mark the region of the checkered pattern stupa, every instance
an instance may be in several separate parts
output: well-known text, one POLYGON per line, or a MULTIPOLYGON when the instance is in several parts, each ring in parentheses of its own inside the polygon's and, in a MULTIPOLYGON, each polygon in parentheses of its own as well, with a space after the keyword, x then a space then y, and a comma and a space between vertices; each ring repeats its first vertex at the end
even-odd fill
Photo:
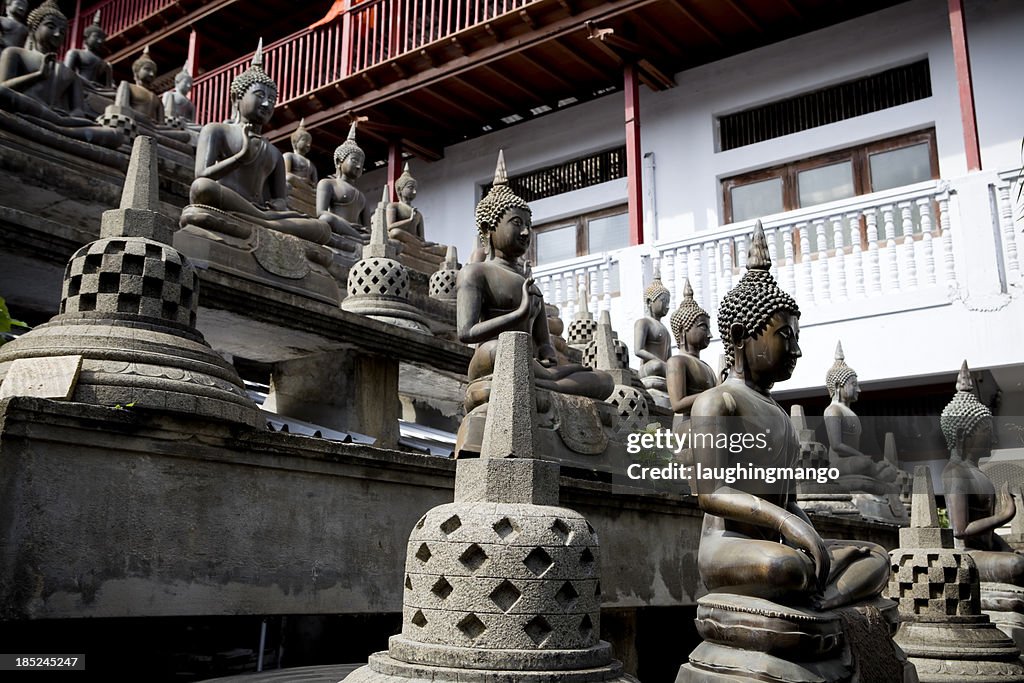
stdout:
POLYGON ((127 405, 256 426, 262 424, 258 411, 233 367, 213 351, 195 328, 199 280, 194 266, 171 245, 174 221, 159 212, 156 142, 143 135, 135 140, 120 207, 103 213, 100 239, 80 248, 67 264, 59 315, 0 349, 0 383, 14 373, 23 384, 31 385, 33 375, 46 375, 49 360, 72 359, 81 372, 67 378, 69 400, 108 406, 127 405))
POLYGON ((397 683, 405 681, 504 683, 538 683, 559 680, 586 682, 635 683, 612 658, 609 644, 599 640, 601 599, 598 537, 594 529, 580 513, 557 506, 559 464, 534 459, 536 410, 531 341, 527 333, 509 332, 500 335, 492 391, 480 458, 458 461, 454 502, 428 511, 410 534, 406 563, 402 633, 391 638, 389 650, 372 655, 367 665, 347 677, 347 683, 397 683))

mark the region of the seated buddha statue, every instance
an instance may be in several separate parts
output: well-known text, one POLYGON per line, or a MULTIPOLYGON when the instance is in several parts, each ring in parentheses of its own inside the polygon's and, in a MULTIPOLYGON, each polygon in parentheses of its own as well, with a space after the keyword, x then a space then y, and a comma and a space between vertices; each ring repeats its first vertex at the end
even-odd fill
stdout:
POLYGON ((185 66, 175 76, 174 82, 175 88, 163 94, 162 104, 165 121, 170 124, 185 127, 190 124, 195 125, 195 107, 188 96, 193 84, 193 78, 185 66))
POLYGON ((1005 483, 997 490, 991 479, 978 466, 979 459, 990 455, 993 443, 993 427, 992 412, 975 396, 973 380, 965 360, 961 369, 956 387, 957 393, 941 413, 940 425, 950 452, 950 459, 942 474, 948 514, 954 537, 974 558, 982 582, 992 582, 1024 586, 1024 556, 1014 551, 996 531, 1015 516, 1016 504, 1005 483))
POLYGON ((132 65, 134 84, 123 80, 118 87, 114 104, 130 109, 134 114, 136 121, 146 133, 165 140, 187 143, 191 141, 191 135, 186 131, 180 130, 168 125, 165 119, 164 107, 160 97, 152 89, 152 85, 157 75, 157 66, 149 54, 148 44, 142 54, 132 65))
POLYGON ((424 220, 421 212, 411 204, 418 192, 418 183, 410 173, 408 163, 406 163, 402 173, 396 182, 395 186, 399 201, 389 203, 386 212, 386 220, 389 238, 400 242, 403 248, 402 254, 424 262, 428 270, 434 270, 442 262, 447 251, 447 246, 425 240, 424 220))
POLYGON ((297 128, 290 137, 293 151, 284 153, 285 164, 289 185, 301 182, 312 188, 316 187, 318 180, 318 176, 316 168, 308 158, 312 143, 312 137, 305 127, 303 118, 297 128))
POLYGON ((284 158, 289 196, 290 206, 311 216, 316 215, 316 189, 318 181, 318 174, 315 166, 308 157, 312 143, 312 136, 305 127, 303 118, 290 138, 293 151, 284 153, 284 158))
POLYGON ((671 335, 661 320, 669 311, 670 293, 661 281, 660 273, 656 272, 653 280, 644 291, 646 316, 636 321, 634 328, 635 354, 643 361, 638 373, 645 387, 663 392, 666 391, 666 364, 671 352, 671 335))
POLYGON ((883 459, 877 461, 860 450, 862 428, 860 419, 849 406, 859 398, 860 391, 856 372, 846 364, 841 342, 836 347, 834 363, 827 373, 825 382, 832 400, 824 412, 824 423, 828 438, 830 463, 839 469, 840 475, 860 475, 871 480, 865 489, 872 493, 890 493, 899 490, 895 483, 900 471, 883 459))
POLYGON ((84 49, 71 49, 67 51, 64 61, 65 66, 73 70, 87 83, 109 89, 113 86, 111 66, 100 53, 106 39, 106 34, 100 25, 100 11, 97 9, 92 23, 84 28, 84 49))
POLYGON ((288 208, 285 164, 281 152, 260 133, 262 129, 271 119, 277 94, 276 84, 262 68, 263 59, 262 50, 258 48, 248 69, 233 80, 229 91, 237 118, 230 122, 205 124, 199 136, 196 156, 195 179, 190 188, 190 205, 183 210, 181 221, 183 227, 188 224, 246 239, 255 225, 299 237, 316 244, 327 244, 331 237, 330 225, 288 208))
POLYGON ((763 228, 757 223, 747 260, 747 272, 722 300, 717 321, 726 352, 727 376, 722 383, 699 394, 691 409, 693 431, 728 434, 730 445, 737 434, 765 435, 769 448, 750 447, 734 453, 720 439, 695 441, 694 460, 705 468, 721 468, 713 478, 697 477, 698 504, 705 513, 698 558, 699 574, 710 592, 742 596, 737 605, 753 598, 816 610, 826 610, 879 596, 889 577, 889 556, 883 548, 870 542, 823 540, 805 513, 797 506, 792 482, 780 481, 769 485, 762 479, 742 478, 727 484, 724 469, 739 463, 751 467, 795 467, 799 453, 797 436, 788 414, 770 395, 774 383, 790 378, 802 353, 799 344, 799 308, 791 296, 779 288, 769 271, 771 263, 763 228))
POLYGON ((530 332, 535 348, 534 367, 536 386, 556 392, 603 400, 611 393, 614 385, 610 375, 576 364, 558 365, 557 353, 552 344, 543 296, 532 277, 529 264, 520 262, 530 246, 532 235, 531 211, 528 204, 508 187, 503 155, 499 154, 493 187, 477 206, 475 214, 477 226, 486 248, 486 255, 483 261, 466 265, 459 273, 457 281, 457 330, 459 339, 466 344, 478 344, 469 365, 468 376, 470 383, 466 405, 467 411, 487 401, 490 387, 474 386, 473 381, 488 377, 493 373, 498 336, 507 331, 530 332))
POLYGON ((356 123, 352 122, 346 141, 336 148, 334 155, 336 174, 318 182, 316 196, 316 207, 320 220, 328 224, 335 236, 367 244, 369 238, 368 226, 369 220, 365 195, 355 186, 355 182, 362 174, 365 161, 365 154, 356 142, 356 123))
POLYGON ((700 359, 700 352, 711 343, 710 316, 695 302, 692 288, 687 278, 685 282, 683 298, 678 308, 673 313, 670 320, 672 331, 680 352, 668 359, 666 366, 666 382, 672 410, 677 416, 688 417, 693 404, 702 392, 717 385, 717 375, 707 363, 700 359))
POLYGON ((26 23, 27 4, 26 0, 7 0, 5 16, 0 16, 0 50, 6 47, 24 47, 29 31, 26 23))
POLYGON ((26 47, 6 47, 0 55, 0 109, 21 115, 25 119, 49 131, 104 147, 117 148, 125 139, 118 131, 96 125, 84 110, 82 82, 78 75, 57 60, 56 53, 62 46, 67 29, 67 19, 54 0, 47 0, 28 15, 27 22, 29 33, 26 47))

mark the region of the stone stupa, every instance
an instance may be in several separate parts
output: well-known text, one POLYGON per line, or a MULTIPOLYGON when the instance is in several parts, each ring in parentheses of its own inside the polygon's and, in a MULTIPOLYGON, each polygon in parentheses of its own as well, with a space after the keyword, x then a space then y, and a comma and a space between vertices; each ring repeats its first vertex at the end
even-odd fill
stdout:
POLYGON ((136 409, 153 409, 259 427, 262 422, 258 408, 247 393, 235 369, 207 344, 195 327, 199 280, 197 271, 187 258, 171 246, 175 222, 159 212, 156 142, 150 137, 136 137, 119 208, 103 212, 99 239, 82 247, 73 255, 67 267, 58 315, 0 349, 0 397, 25 395, 106 406, 130 406, 136 409))
POLYGON ((404 591, 402 633, 391 638, 389 650, 371 655, 368 664, 345 678, 346 683, 398 683, 406 681, 522 683, 554 681, 636 683, 612 657, 610 645, 599 639, 601 598, 598 538, 592 526, 577 512, 559 506, 559 464, 535 459, 536 404, 530 335, 520 332, 501 333, 481 458, 458 461, 454 502, 431 509, 416 525, 409 538, 404 591))

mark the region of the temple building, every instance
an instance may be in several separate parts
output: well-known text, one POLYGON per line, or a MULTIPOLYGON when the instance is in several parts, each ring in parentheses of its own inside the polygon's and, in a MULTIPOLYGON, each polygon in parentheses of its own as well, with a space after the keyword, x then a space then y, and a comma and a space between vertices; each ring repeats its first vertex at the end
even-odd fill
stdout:
MULTIPOLYGON (((778 288, 799 304, 799 363, 769 396, 798 416, 801 452, 878 464, 843 501, 843 514, 812 515, 822 535, 896 548, 915 466, 927 466, 939 497, 949 453, 939 420, 966 357, 973 391, 993 416, 993 452, 980 466, 998 487, 1024 487, 1024 129, 1024 93, 1011 84, 1012 65, 1024 62, 1024 3, 1013 0, 341 0, 242 2, 231 0, 45 0, 27 8, 60 7, 68 22, 65 47, 104 56, 113 79, 80 85, 84 111, 110 134, 101 150, 89 133, 70 141, 25 106, 7 74, 0 106, 0 303, 43 335, 23 344, 55 362, 80 353, 57 333, 70 314, 124 328, 124 296, 103 308, 102 298, 122 286, 103 241, 158 244, 163 262, 193 263, 198 293, 167 326, 207 355, 235 405, 228 420, 166 398, 165 417, 111 389, 82 396, 104 354, 89 346, 75 370, 60 365, 64 404, 12 389, 34 351, 0 357, 0 492, 1 535, 0 636, 22 645, 51 632, 66 653, 97 624, 82 652, 107 640, 145 641, 160 680, 186 680, 284 665, 363 664, 395 634, 425 628, 402 595, 412 567, 431 579, 415 598, 443 613, 447 582, 414 547, 426 511, 452 502, 458 457, 481 453, 498 332, 532 332, 531 381, 539 386, 532 453, 561 462, 561 499, 601 541, 600 624, 580 642, 608 641, 625 677, 670 682, 700 639, 693 621, 705 590, 696 564, 703 510, 687 495, 612 494, 627 424, 686 428, 692 400, 682 410, 671 359, 690 352, 706 387, 729 365, 719 306, 745 275, 754 236, 778 288), (146 200, 129 207, 120 193, 144 182, 132 142, 158 128, 133 125, 111 93, 144 56, 156 72, 146 88, 193 117, 170 111, 150 154, 146 200), (479 214, 495 195, 533 228, 529 243, 502 264, 516 273, 512 299, 489 292, 464 311, 455 290, 495 260, 501 211, 479 214), (58 464, 77 451, 99 473, 66 503, 82 510, 47 521, 34 468, 67 484, 83 476, 58 464), (266 167, 243 218, 219 186, 225 158, 244 159, 251 144, 266 167), (159 214, 160 235, 117 233, 119 201, 126 216, 159 214), (106 501, 138 487, 126 510, 153 508, 133 527, 106 501), (89 259, 102 260, 95 292, 77 293, 89 259), (73 560, 76 537, 101 536, 82 568, 73 560), (202 510, 179 529, 167 516, 177 504, 202 510), (516 330, 483 325, 526 309, 516 330), (853 447, 827 445, 848 435, 848 416, 858 420, 853 447), (201 130, 216 123, 230 154, 201 130), (682 337, 698 321, 711 341, 682 337), (619 398, 592 401, 607 383, 619 398), (255 86, 265 105, 242 102, 255 86), (545 452, 564 441, 571 458, 545 452), (104 465, 104 448, 125 461, 104 465), (40 435, 41 414, 55 431, 40 435), (90 298, 96 308, 66 309, 90 298)), ((452 638, 488 639, 473 620, 453 618, 452 638)), ((131 381, 149 387, 136 357, 125 356, 131 381)), ((441 526, 433 532, 453 554, 461 537, 441 526)), ((476 557, 468 550, 443 562, 468 568, 476 557)))

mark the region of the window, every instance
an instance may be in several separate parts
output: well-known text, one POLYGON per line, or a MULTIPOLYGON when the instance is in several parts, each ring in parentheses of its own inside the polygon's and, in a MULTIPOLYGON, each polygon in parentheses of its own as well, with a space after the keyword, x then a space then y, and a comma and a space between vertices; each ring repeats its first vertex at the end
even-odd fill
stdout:
POLYGON ((728 178, 722 181, 723 193, 724 223, 731 223, 907 185, 938 177, 938 163, 936 154, 934 129, 914 133, 824 155, 728 178))
POLYGON ((530 260, 537 265, 544 265, 585 255, 615 250, 629 246, 629 223, 627 206, 621 206, 535 227, 534 239, 531 248, 530 260))

